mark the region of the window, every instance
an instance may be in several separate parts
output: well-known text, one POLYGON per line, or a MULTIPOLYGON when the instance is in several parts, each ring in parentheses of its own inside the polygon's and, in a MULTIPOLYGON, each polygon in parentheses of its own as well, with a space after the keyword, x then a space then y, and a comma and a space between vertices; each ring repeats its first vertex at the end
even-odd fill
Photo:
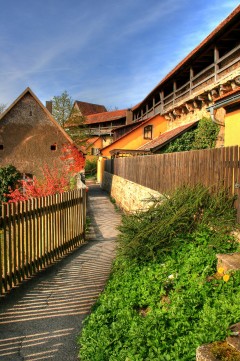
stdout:
POLYGON ((91 155, 99 155, 99 148, 91 148, 91 155))
POLYGON ((151 125, 147 125, 149 126, 144 127, 144 139, 152 139, 152 130, 153 126, 151 125))
POLYGON ((4 146, 3 148, 3 144, 0 144, 0 150, 3 150, 4 146))
POLYGON ((54 144, 50 146, 51 151, 56 151, 57 147, 57 146, 58 145, 54 144))

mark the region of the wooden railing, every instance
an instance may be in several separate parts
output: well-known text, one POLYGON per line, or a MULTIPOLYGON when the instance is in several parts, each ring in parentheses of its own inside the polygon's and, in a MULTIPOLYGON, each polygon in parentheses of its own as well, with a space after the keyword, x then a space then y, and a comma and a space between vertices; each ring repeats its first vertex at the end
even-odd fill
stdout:
POLYGON ((41 269, 52 263, 70 250, 84 242, 84 237, 86 218, 86 189, 79 189, 72 191, 47 197, 35 198, 27 201, 7 204, 2 204, 2 209, 0 243, 0 294, 3 294, 18 284, 23 280, 31 276, 41 269))
POLYGON ((202 184, 208 187, 218 187, 222 186, 229 190, 231 194, 236 194, 238 198, 235 203, 237 210, 238 223, 240 220, 240 150, 238 146, 233 147, 221 148, 186 152, 162 154, 147 156, 126 157, 111 159, 105 161, 105 171, 121 177, 141 185, 157 191, 161 193, 167 193, 185 184, 192 186, 198 184, 202 184))
MULTIPOLYGON (((222 57, 216 60, 211 64, 198 73, 194 75, 192 71, 190 71, 188 81, 182 85, 178 88, 173 86, 173 91, 169 94, 164 95, 161 100, 157 102, 151 107, 149 107, 147 111, 142 113, 140 117, 134 118, 135 121, 141 119, 147 119, 154 111, 162 114, 163 113, 174 107, 175 104, 185 99, 185 100, 191 95, 195 93, 209 85, 213 84, 224 76, 226 72, 229 72, 234 67, 236 63, 240 61, 240 44, 239 44, 222 57)), ((164 92, 164 85, 162 90, 164 92)))

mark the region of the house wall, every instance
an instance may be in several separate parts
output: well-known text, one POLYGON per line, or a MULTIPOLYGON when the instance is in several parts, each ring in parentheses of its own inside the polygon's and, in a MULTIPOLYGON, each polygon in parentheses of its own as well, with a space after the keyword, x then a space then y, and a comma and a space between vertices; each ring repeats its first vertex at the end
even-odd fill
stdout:
POLYGON ((144 128, 148 125, 153 125, 153 132, 152 136, 153 138, 157 137, 161 134, 167 130, 167 120, 163 117, 159 115, 158 115, 146 122, 146 123, 142 124, 142 126, 135 129, 132 132, 127 134, 123 137, 115 142, 105 149, 102 150, 101 153, 104 156, 110 157, 110 151, 114 149, 126 149, 135 150, 142 146, 150 141, 150 139, 144 139, 144 128))
POLYGON ((109 172, 104 172, 102 187, 104 189, 115 199, 117 205, 122 209, 127 212, 131 212, 143 210, 147 210, 153 203, 151 198, 158 198, 162 195, 158 192, 148 188, 127 180, 121 177, 107 173, 109 172))
POLYGON ((111 144, 112 140, 112 137, 100 137, 92 144, 87 149, 87 151, 86 160, 90 160, 91 161, 95 159, 96 159, 96 155, 92 155, 92 149, 100 149, 107 146, 107 145, 111 144))
POLYGON ((229 146, 240 145, 240 109, 225 115, 225 139, 224 144, 225 146, 229 146))
POLYGON ((40 168, 47 164, 52 168, 55 162, 57 166, 62 167, 62 162, 60 159, 62 145, 68 142, 61 131, 50 119, 47 114, 32 96, 30 93, 26 93, 1 120, 0 125, 0 143, 3 147, 0 151, 0 166, 4 166, 10 164, 14 165, 20 172, 33 174, 40 177, 42 173, 40 168), (56 145, 56 150, 51 150, 51 145, 56 145))

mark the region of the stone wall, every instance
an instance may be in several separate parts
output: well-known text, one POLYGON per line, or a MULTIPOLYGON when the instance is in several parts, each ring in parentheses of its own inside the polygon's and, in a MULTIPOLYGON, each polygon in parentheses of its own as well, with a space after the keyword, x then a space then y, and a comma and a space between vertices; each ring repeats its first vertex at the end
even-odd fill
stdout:
POLYGON ((162 195, 158 192, 125 179, 115 175, 113 175, 107 172, 104 172, 102 187, 104 189, 115 199, 117 205, 123 210, 127 212, 132 212, 140 210, 147 210, 152 204, 151 197, 158 198, 162 195))

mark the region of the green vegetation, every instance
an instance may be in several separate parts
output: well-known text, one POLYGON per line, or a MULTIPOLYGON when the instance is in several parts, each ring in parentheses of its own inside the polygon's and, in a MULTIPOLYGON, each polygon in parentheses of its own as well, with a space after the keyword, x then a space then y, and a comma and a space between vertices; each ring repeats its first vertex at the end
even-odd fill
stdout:
POLYGON ((239 248, 229 231, 235 228, 235 212, 233 208, 233 198, 228 198, 226 193, 222 191, 214 197, 206 188, 199 186, 193 189, 185 187, 176 191, 171 197, 165 197, 158 202, 148 211, 124 217, 120 236, 118 253, 109 282, 93 309, 92 313, 85 322, 85 326, 79 340, 80 347, 80 357, 82 361, 165 361, 169 360, 194 361, 197 347, 202 344, 224 339, 230 333, 229 326, 240 320, 240 272, 229 273, 229 279, 216 272, 216 254, 234 252, 239 248))
POLYGON ((6 196, 9 192, 9 188, 14 189, 15 185, 16 185, 17 181, 21 179, 21 175, 14 166, 10 165, 6 165, 8 166, 2 167, 0 169, 0 202, 5 202, 8 200, 6 196))
POLYGON ((202 118, 199 122, 196 129, 192 130, 192 129, 186 132, 185 133, 169 143, 169 144, 162 148, 162 153, 167 153, 185 151, 204 149, 210 148, 214 148, 219 130, 219 126, 211 121, 213 120, 206 118, 202 118))
POLYGON ((98 162, 97 156, 95 159, 89 160, 88 159, 86 160, 85 169, 86 178, 87 178, 91 177, 96 176, 97 170, 97 160, 98 162))

